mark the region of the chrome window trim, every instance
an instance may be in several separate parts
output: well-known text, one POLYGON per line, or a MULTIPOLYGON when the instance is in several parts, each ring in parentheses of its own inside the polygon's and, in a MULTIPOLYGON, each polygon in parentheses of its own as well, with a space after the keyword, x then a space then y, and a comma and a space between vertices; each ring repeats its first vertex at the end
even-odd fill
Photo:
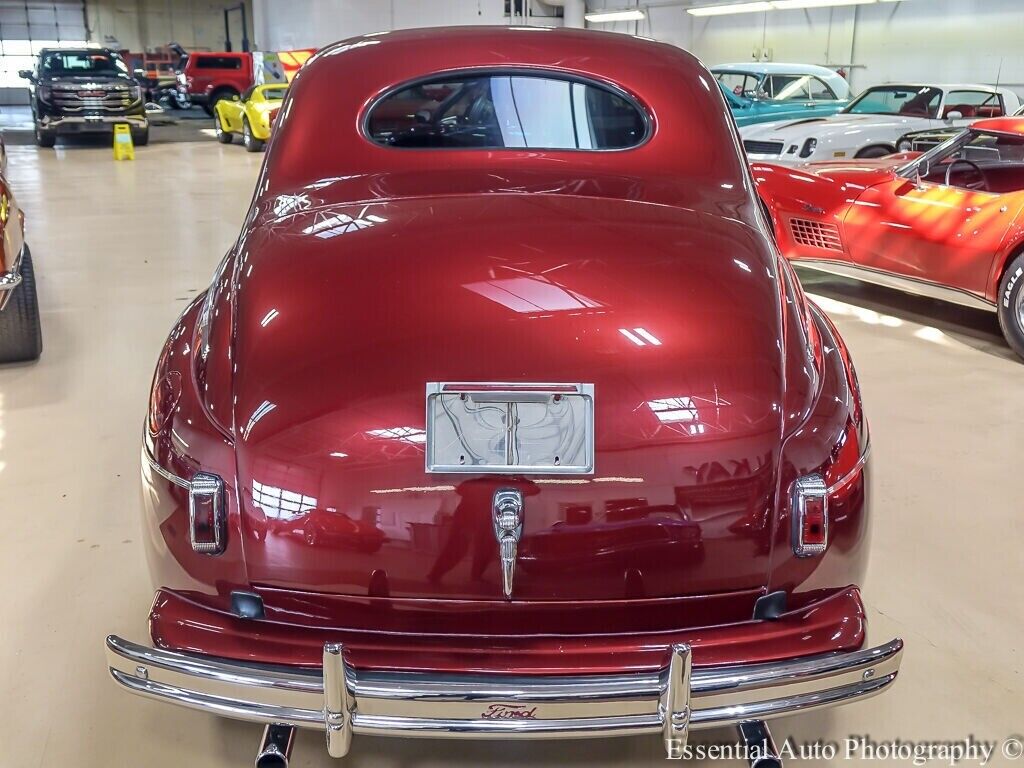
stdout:
POLYGON ((651 112, 644 102, 617 83, 593 76, 549 68, 528 66, 472 66, 437 71, 392 85, 373 98, 363 110, 359 118, 359 133, 362 139, 374 146, 385 150, 414 152, 457 151, 543 153, 604 153, 627 152, 641 148, 651 140, 655 132, 655 123, 651 112), (629 103, 641 116, 645 130, 644 135, 634 144, 627 147, 590 149, 582 148, 501 147, 396 147, 381 143, 372 137, 369 124, 372 113, 384 100, 410 88, 435 82, 444 82, 445 78, 499 77, 503 76, 540 78, 588 85, 607 91, 629 103))

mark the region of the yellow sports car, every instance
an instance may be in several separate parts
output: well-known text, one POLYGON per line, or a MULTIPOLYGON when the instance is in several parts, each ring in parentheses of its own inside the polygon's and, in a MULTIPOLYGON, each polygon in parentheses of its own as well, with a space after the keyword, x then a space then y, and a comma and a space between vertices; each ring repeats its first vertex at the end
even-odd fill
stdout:
POLYGON ((244 147, 250 152, 258 152, 263 150, 265 142, 269 139, 272 125, 283 102, 288 86, 287 84, 268 84, 249 87, 240 97, 219 100, 214 107, 215 130, 218 140, 225 145, 232 142, 234 133, 242 134, 244 147))

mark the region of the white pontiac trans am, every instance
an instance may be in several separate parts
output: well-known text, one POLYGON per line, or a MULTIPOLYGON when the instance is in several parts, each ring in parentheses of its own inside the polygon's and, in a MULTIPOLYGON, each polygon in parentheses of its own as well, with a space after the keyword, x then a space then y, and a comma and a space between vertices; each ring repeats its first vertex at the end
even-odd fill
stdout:
POLYGON ((749 160, 793 164, 821 161, 881 157, 896 151, 899 138, 909 132, 948 127, 963 127, 978 119, 1012 114, 1021 105, 1018 96, 1008 89, 984 85, 960 84, 952 85, 889 84, 869 87, 840 112, 832 116, 751 125, 739 129, 749 160))

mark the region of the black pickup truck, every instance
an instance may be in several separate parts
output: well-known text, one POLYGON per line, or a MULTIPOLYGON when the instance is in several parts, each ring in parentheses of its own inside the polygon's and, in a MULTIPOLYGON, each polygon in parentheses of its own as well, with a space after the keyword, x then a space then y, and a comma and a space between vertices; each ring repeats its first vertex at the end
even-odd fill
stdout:
POLYGON ((134 144, 140 146, 148 143, 149 127, 142 90, 120 55, 112 50, 103 48, 54 48, 40 50, 33 70, 22 70, 18 74, 32 84, 32 106, 37 144, 42 147, 54 147, 58 135, 104 132, 113 133, 114 124, 130 125, 134 144))

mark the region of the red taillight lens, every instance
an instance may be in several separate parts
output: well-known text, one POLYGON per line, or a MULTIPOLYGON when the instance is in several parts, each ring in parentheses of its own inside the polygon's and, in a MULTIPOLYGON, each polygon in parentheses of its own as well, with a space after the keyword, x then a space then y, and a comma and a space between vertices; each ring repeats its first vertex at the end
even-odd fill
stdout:
POLYGON ((226 521, 224 491, 224 484, 220 477, 205 473, 198 473, 191 480, 189 486, 189 511, 191 544, 195 552, 206 554, 219 554, 224 551, 226 543, 226 521))
POLYGON ((821 475, 809 475, 797 479, 794 484, 792 504, 793 522, 793 544, 794 552, 801 557, 820 554, 826 550, 828 538, 828 489, 821 475))
MULTIPOLYGON (((858 430, 854 424, 850 422, 835 448, 823 474, 812 474, 801 477, 794 481, 791 506, 792 522, 792 544, 796 556, 804 557, 822 554, 828 546, 830 502, 842 508, 863 472, 868 450, 867 442, 862 448, 858 430)), ((866 423, 863 434, 867 434, 866 423)))

